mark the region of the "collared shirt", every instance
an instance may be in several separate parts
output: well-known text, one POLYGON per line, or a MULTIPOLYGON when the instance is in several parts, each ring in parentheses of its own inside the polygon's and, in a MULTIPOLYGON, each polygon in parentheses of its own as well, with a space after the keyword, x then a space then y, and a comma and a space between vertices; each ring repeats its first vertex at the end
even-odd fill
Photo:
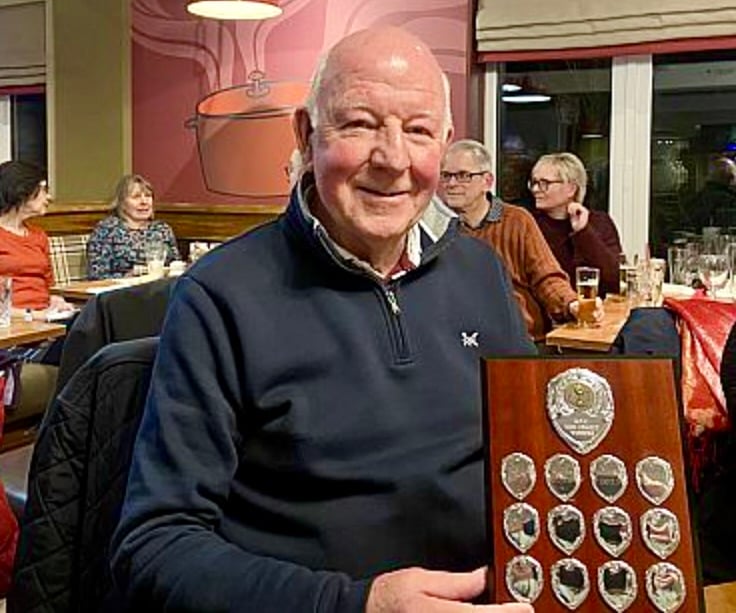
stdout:
POLYGON ((397 279, 420 265, 422 253, 421 238, 421 232, 418 221, 411 227, 407 234, 405 247, 400 258, 388 275, 383 275, 367 262, 361 259, 339 244, 334 240, 319 219, 312 214, 309 204, 317 196, 314 184, 307 180, 301 180, 297 188, 299 205, 304 216, 310 224, 314 233, 324 240, 327 248, 337 257, 344 262, 367 272, 382 282, 397 279))
POLYGON ((550 320, 563 321, 570 318, 569 305, 577 296, 566 274, 559 265, 531 214, 521 207, 510 205, 489 193, 487 197, 490 203, 488 211, 479 227, 474 228, 462 223, 462 231, 483 241, 493 247, 504 262, 514 287, 514 292, 531 335, 536 340, 541 340, 552 325, 550 320))

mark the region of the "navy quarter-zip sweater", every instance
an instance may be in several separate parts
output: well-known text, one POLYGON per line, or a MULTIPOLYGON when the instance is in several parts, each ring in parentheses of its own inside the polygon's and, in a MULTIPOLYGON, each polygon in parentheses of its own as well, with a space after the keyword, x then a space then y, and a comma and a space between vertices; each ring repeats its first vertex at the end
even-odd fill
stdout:
POLYGON ((339 260, 309 224, 294 194, 286 215, 212 251, 178 281, 163 330, 149 398, 136 445, 122 517, 114 542, 113 569, 121 586, 144 611, 238 612, 363 612, 371 579, 382 572, 413 565, 446 570, 469 570, 488 562, 484 515, 480 356, 534 354, 503 266, 492 250, 475 239, 458 236, 454 221, 437 241, 423 233, 422 265, 387 285, 339 260))

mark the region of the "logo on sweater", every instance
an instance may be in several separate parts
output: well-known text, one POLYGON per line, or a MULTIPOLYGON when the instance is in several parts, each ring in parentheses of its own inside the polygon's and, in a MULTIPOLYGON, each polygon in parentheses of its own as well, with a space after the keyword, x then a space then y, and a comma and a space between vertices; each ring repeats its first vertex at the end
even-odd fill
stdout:
POLYGON ((461 338, 463 347, 472 347, 479 348, 478 339, 478 332, 467 333, 465 332, 461 332, 461 338))

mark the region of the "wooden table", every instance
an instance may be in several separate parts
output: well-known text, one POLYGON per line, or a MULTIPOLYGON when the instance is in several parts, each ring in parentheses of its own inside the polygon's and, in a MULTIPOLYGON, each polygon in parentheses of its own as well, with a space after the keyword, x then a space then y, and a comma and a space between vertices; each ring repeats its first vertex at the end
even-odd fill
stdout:
POLYGON ((10 327, 0 328, 0 348, 5 348, 17 345, 28 344, 48 340, 62 336, 66 333, 66 326, 61 324, 36 321, 28 322, 18 319, 12 319, 10 327))
POLYGON ((554 329, 546 335, 546 345, 599 352, 607 352, 610 348, 628 318, 630 310, 627 302, 619 298, 608 297, 604 303, 604 316, 602 321, 590 327, 581 327, 575 322, 570 322, 554 329))
POLYGON ((731 582, 718 585, 713 585, 709 586, 704 589, 705 603, 705 609, 706 613, 730 613, 736 611, 736 582, 731 582))
POLYGON ((111 279, 89 280, 73 281, 66 284, 52 286, 50 290, 52 294, 61 296, 65 299, 72 302, 85 302, 95 295, 109 291, 146 283, 156 280, 158 277, 151 275, 143 275, 136 277, 130 277, 111 279))

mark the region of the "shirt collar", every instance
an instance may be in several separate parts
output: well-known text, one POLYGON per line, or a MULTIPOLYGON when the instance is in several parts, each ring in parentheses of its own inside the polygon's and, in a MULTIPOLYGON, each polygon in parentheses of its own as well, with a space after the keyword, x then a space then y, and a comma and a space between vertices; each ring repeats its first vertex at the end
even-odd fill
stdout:
POLYGON ((298 202, 302 214, 311 227, 315 235, 321 238, 329 250, 343 262, 365 271, 383 281, 397 279, 420 265, 422 256, 421 233, 419 223, 415 223, 409 230, 404 252, 396 266, 392 271, 388 278, 384 277, 368 263, 353 254, 333 240, 324 226, 311 212, 309 202, 313 201, 317 196, 316 188, 314 184, 313 178, 303 176, 297 187, 298 202))
POLYGON ((484 221, 491 223, 501 222, 503 214, 503 203, 501 199, 493 195, 489 192, 486 197, 490 202, 490 206, 486 215, 484 221))

